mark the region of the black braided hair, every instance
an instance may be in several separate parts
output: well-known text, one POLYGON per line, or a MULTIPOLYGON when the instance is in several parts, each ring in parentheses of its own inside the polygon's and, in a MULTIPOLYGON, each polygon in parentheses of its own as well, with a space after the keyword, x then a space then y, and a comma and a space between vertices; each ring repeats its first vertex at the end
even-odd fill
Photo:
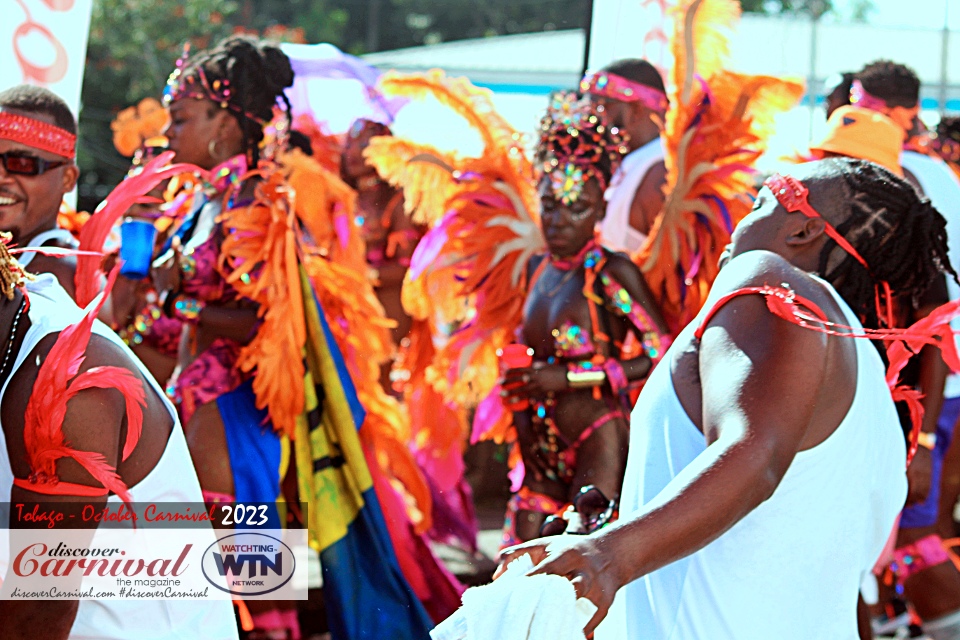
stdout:
POLYGON ((264 136, 262 125, 250 116, 265 122, 272 120, 274 107, 280 103, 289 120, 291 107, 284 90, 293 84, 294 75, 289 59, 278 46, 247 35, 232 35, 221 41, 214 48, 199 52, 188 59, 183 70, 184 76, 195 72, 202 67, 208 82, 212 84, 217 80, 228 81, 231 91, 228 110, 238 121, 243 137, 243 146, 252 167, 259 161, 259 145, 264 136))
POLYGON ((956 280, 957 276, 948 259, 946 221, 940 213, 905 180, 874 163, 858 159, 837 157, 823 160, 828 170, 827 180, 839 183, 841 189, 836 228, 853 246, 869 266, 869 273, 854 257, 847 255, 832 239, 827 242, 820 254, 818 271, 840 294, 857 314, 866 328, 878 328, 880 324, 876 309, 876 283, 886 281, 897 298, 916 303, 941 273, 948 273, 956 280))
POLYGON ((73 135, 77 135, 77 123, 68 105, 60 96, 46 88, 23 84, 5 90, 0 93, 0 107, 28 113, 44 114, 52 117, 56 126, 67 131, 73 135))
POLYGON ((936 139, 934 143, 934 148, 943 159, 952 165, 954 169, 960 166, 960 116, 943 116, 938 124, 936 128, 936 139))
POLYGON ((912 108, 919 103, 920 81, 916 73, 910 68, 904 65, 887 60, 878 60, 865 66, 856 76, 866 92, 884 101, 889 108, 899 107, 912 108))

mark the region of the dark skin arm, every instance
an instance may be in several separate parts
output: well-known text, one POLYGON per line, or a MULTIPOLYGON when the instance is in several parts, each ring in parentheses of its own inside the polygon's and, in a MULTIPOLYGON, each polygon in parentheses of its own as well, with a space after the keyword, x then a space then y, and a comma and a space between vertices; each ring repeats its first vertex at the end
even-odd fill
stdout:
MULTIPOLYGON (((391 262, 378 269, 378 281, 377 286, 383 288, 395 287, 401 285, 408 267, 400 263, 401 260, 406 261, 411 257, 416 246, 416 240, 397 244, 395 251, 390 257, 391 262)), ((416 231, 418 236, 422 236, 422 232, 410 219, 403 210, 404 202, 403 198, 398 198, 391 211, 385 211, 384 215, 390 216, 390 233, 406 234, 412 231, 416 231)))
MULTIPOLYGON (((926 433, 935 433, 937 423, 942 405, 944 384, 949 370, 936 347, 927 345, 920 352, 920 366, 919 385, 924 394, 922 402, 924 409, 924 416, 921 430, 926 433)), ((920 446, 907 470, 908 483, 909 487, 907 505, 924 502, 931 488, 932 460, 931 450, 920 446)))
MULTIPOLYGON (((63 425, 66 441, 78 450, 100 452, 112 467, 116 468, 122 448, 121 444, 126 425, 125 408, 121 394, 115 390, 91 389, 81 392, 69 402, 63 425)), ((78 600, 0 600, 0 640, 61 640, 67 638, 76 616, 79 604, 78 600)), ((11 493, 11 503, 40 503, 41 510, 55 509, 62 512, 79 511, 84 504, 102 508, 106 503, 106 496, 99 498, 45 495, 14 486, 11 493)), ((96 481, 72 459, 61 459, 57 464, 57 471, 61 481, 96 486, 96 481)), ((17 408, 3 406, 4 414, 14 411, 22 414, 25 409, 27 396, 22 394, 6 394, 5 403, 16 402, 17 408)), ((23 434, 21 429, 15 433, 4 432, 10 452, 24 452, 23 434)), ((11 466, 16 477, 27 478, 30 472, 23 455, 15 457, 11 454, 11 466)), ((82 371, 102 363, 97 357, 98 346, 92 342, 82 371)), ((15 588, 16 584, 10 573, 2 586, 5 591, 15 588)), ((27 528, 30 523, 11 523, 11 529, 27 528)), ((92 539, 97 524, 91 522, 87 541, 92 539)), ((71 520, 77 528, 84 526, 80 517, 71 520)), ((19 537, 11 531, 11 548, 19 537)), ((113 357, 108 355, 107 362, 112 363, 113 357)), ((16 549, 10 548, 12 558, 16 549)), ((61 582, 64 590, 70 589, 61 582)), ((47 526, 42 523, 33 526, 47 526)))
POLYGON ((702 428, 709 447, 638 514, 597 533, 574 541, 559 539, 548 542, 535 541, 506 552, 506 562, 523 553, 530 553, 539 573, 553 573, 571 578, 580 596, 588 597, 599 609, 585 629, 590 634, 607 613, 617 590, 635 579, 697 551, 716 539, 772 495, 807 436, 827 366, 827 337, 773 317, 759 296, 744 296, 729 302, 712 320, 700 344, 699 358, 702 393, 702 428))
MULTIPOLYGON (((198 325, 202 334, 200 341, 211 341, 216 337, 225 337, 243 343, 249 342, 258 320, 258 306, 249 300, 228 305, 220 305, 208 304, 201 310, 198 321, 198 325)), ((182 247, 175 237, 170 257, 161 265, 155 266, 150 273, 157 291, 179 292, 182 282, 181 275, 182 247)))
MULTIPOLYGON (((919 356, 919 372, 918 385, 923 395, 922 402, 924 409, 924 416, 921 430, 926 433, 935 433, 942 406, 944 386, 949 370, 936 347, 928 345, 921 350, 919 356)), ((916 454, 907 470, 909 488, 907 501, 908 505, 923 502, 931 489, 932 461, 931 451, 923 447, 918 447, 916 454)), ((940 283, 941 287, 933 287, 927 296, 931 300, 923 300, 920 307, 913 316, 918 320, 927 316, 939 305, 948 301, 944 283, 940 283)))
MULTIPOLYGON (((506 372, 502 384, 511 396, 525 397, 542 396, 551 391, 555 392, 567 389, 567 369, 565 365, 545 365, 513 369, 506 372)), ((668 334, 666 325, 638 268, 623 254, 611 254, 603 270, 616 280, 638 304, 645 309, 657 326, 660 333, 668 334)), ((628 380, 632 381, 644 379, 650 374, 652 362, 648 356, 642 355, 635 358, 620 361, 628 380)))
POLYGON ((666 165, 661 161, 650 168, 642 180, 631 204, 629 219, 630 226, 641 233, 649 234, 654 222, 661 211, 665 200, 663 192, 663 187, 666 182, 666 165))

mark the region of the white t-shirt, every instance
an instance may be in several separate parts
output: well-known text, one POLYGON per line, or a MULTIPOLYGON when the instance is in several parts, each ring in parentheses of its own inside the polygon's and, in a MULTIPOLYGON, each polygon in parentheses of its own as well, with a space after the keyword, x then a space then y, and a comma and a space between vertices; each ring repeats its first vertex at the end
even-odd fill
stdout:
POLYGON ((630 210, 637 191, 642 181, 652 166, 664 158, 662 139, 658 137, 625 156, 605 193, 606 213, 600 224, 601 244, 612 250, 630 253, 637 251, 646 239, 646 235, 633 228, 630 224, 630 210))
MULTIPOLYGON (((960 268, 960 181, 952 170, 941 159, 910 151, 904 151, 901 155, 901 165, 916 177, 925 195, 946 220, 947 227, 949 259, 955 270, 960 268)), ((947 379, 944 391, 944 398, 960 397, 960 375, 951 372, 947 379)), ((960 299, 960 288, 948 275, 947 286, 950 300, 960 299)), ((951 324, 954 331, 960 331, 960 319, 955 319, 951 324)))
MULTIPOLYGON (((597 640, 857 640, 856 603, 862 576, 871 569, 881 552, 906 497, 905 445, 897 414, 884 378, 884 367, 874 346, 867 340, 856 340, 858 369, 854 401, 836 431, 821 444, 797 454, 773 495, 713 542, 697 552, 630 583, 617 594, 614 605, 598 631, 597 640)), ((621 504, 621 518, 627 518, 655 500, 673 479, 696 471, 706 449, 704 436, 687 416, 673 386, 670 367, 677 345, 686 346, 695 325, 688 326, 647 381, 632 415, 630 448, 621 504)), ((831 288, 851 327, 861 326, 853 313, 831 288)))
MULTIPOLYGON (((238 633, 231 603, 225 600, 132 600, 81 600, 69 638, 76 640, 181 640, 187 638, 208 638, 212 640, 237 640, 238 633)), ((145 377, 163 401, 174 420, 174 425, 163 453, 155 467, 136 485, 129 489, 134 502, 148 502, 203 503, 202 494, 177 414, 149 373, 136 357, 113 332, 99 321, 94 321, 94 332, 121 346, 130 358, 139 365, 145 377)), ((7 380, 0 392, 0 400, 15 372, 44 336, 58 332, 81 318, 82 312, 51 274, 41 274, 36 281, 28 283, 30 326, 7 380)), ((0 501, 9 502, 13 483, 13 475, 4 439, 0 436, 0 501)), ((9 562, 9 546, 5 535, 0 535, 0 576, 5 576, 9 562)), ((117 496, 110 495, 107 503, 116 508, 121 502, 117 496)), ((0 523, 0 534, 6 534, 8 523, 0 523)), ((211 542, 215 539, 211 528, 209 535, 211 542)))

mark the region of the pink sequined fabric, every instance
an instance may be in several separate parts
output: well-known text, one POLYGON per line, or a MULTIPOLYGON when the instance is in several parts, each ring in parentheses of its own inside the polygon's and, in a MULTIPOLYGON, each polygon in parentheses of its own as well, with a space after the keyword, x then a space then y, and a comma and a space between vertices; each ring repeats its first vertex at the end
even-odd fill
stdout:
POLYGON ((148 332, 143 337, 142 344, 149 346, 166 356, 176 358, 178 353, 183 324, 180 320, 160 315, 151 325, 148 332))
POLYGON ((237 342, 224 338, 218 338, 189 365, 182 370, 175 381, 175 400, 179 407, 181 420, 185 425, 198 407, 236 388, 243 381, 243 377, 235 365, 242 347, 237 342))
POLYGON ((211 235, 206 241, 185 253, 188 259, 192 259, 195 263, 195 273, 192 277, 184 279, 181 286, 182 292, 192 297, 211 303, 219 303, 231 301, 237 298, 235 292, 227 283, 218 266, 219 254, 219 249, 216 235, 211 235))
MULTIPOLYGON (((241 344, 229 338, 216 338, 207 349, 197 355, 196 359, 181 371, 174 384, 174 397, 179 406, 181 421, 186 424, 198 407, 234 389, 243 381, 244 377, 235 366, 241 349, 241 344)), ((183 293, 208 303, 218 304, 232 301, 237 298, 235 290, 228 285, 218 265, 219 251, 216 234, 187 254, 195 263, 195 273, 181 283, 183 293)))

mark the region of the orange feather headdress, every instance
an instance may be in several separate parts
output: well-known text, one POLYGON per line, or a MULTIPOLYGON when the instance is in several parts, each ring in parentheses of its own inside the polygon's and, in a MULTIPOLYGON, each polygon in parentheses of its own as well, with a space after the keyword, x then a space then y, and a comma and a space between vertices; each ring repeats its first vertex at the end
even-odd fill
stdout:
POLYGON ((726 71, 729 34, 740 16, 739 3, 733 0, 684 0, 674 9, 675 29, 671 43, 673 58, 671 107, 667 114, 663 136, 667 174, 665 205, 645 243, 634 257, 661 306, 662 314, 674 332, 679 331, 701 308, 718 269, 717 262, 737 222, 748 214, 756 192, 753 164, 763 152, 774 114, 794 106, 804 92, 802 83, 726 71))

